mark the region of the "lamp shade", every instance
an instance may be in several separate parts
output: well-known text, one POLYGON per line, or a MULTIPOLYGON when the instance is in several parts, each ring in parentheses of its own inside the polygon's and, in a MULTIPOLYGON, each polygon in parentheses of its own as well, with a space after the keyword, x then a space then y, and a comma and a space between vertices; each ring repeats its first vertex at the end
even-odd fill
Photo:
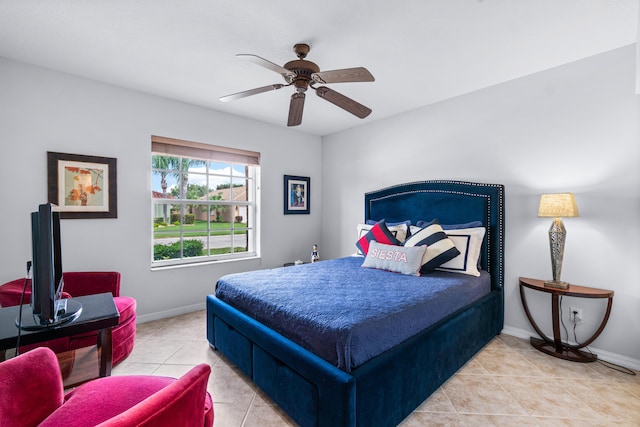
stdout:
POLYGON ((557 193, 555 194, 545 194, 541 195, 538 213, 538 217, 578 217, 579 213, 576 201, 573 193, 557 193))

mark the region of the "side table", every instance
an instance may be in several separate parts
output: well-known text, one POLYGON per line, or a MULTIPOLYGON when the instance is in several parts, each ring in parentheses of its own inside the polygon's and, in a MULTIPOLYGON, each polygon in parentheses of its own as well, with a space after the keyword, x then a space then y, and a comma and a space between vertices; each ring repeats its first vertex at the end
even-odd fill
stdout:
POLYGON ((580 350, 594 341, 602 332, 608 320, 611 310, 614 291, 570 284, 569 288, 561 289, 544 286, 544 280, 520 277, 519 284, 521 300, 527 317, 532 326, 542 339, 531 337, 530 342, 533 347, 547 354, 563 359, 578 362, 593 362, 597 360, 597 355, 580 350), (568 296, 584 298, 604 298, 608 299, 606 311, 601 324, 592 337, 579 345, 572 345, 561 341, 560 326, 560 314, 559 300, 560 296, 568 296), (532 317, 527 304, 524 288, 551 294, 552 323, 553 327, 553 339, 546 336, 540 329, 532 317))
MULTIPOLYGON (((111 293, 97 294, 73 298, 82 304, 82 311, 79 317, 74 321, 53 327, 21 331, 21 345, 35 344, 61 337, 75 335, 98 330, 98 337, 93 357, 86 357, 86 351, 74 350, 57 355, 61 364, 71 364, 74 369, 85 370, 85 364, 98 364, 97 376, 102 377, 111 375, 112 363, 112 327, 118 324, 119 314, 111 293)), ((19 310, 19 306, 0 308, 0 361, 4 360, 6 349, 16 348, 18 329, 15 323, 19 310)), ((29 306, 23 306, 23 316, 30 316, 31 311, 29 306)), ((96 377, 93 373, 88 378, 84 378, 80 381, 96 377)), ((93 372, 93 365, 89 370, 93 372)), ((65 383, 65 387, 72 384, 65 383)))

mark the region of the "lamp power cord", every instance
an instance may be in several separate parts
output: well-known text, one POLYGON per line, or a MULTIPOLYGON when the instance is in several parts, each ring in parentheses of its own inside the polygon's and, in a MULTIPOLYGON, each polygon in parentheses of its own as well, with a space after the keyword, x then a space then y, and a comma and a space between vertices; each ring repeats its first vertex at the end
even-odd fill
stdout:
MULTIPOLYGON (((608 368, 625 374, 634 376, 638 374, 633 370, 611 362, 604 361, 598 358, 596 358, 595 361, 608 368)), ((573 325, 573 331, 574 341, 579 345, 581 345, 577 338, 576 328, 577 324, 574 320, 573 325)), ((569 337, 569 333, 561 315, 560 319, 568 341, 569 337)), ((580 348, 585 350, 595 358, 596 356, 588 347, 589 346, 585 346, 580 348)), ((559 301, 560 309, 561 314, 562 312, 562 294, 559 301)), ((574 317, 577 313, 575 310, 573 313, 574 317)))

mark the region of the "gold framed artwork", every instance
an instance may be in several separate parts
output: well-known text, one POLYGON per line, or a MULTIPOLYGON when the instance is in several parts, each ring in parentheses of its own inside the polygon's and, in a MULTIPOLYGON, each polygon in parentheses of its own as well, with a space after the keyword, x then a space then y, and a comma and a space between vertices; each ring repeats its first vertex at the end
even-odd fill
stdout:
POLYGON ((47 152, 48 202, 56 204, 59 208, 61 218, 71 219, 100 218, 117 218, 117 184, 116 180, 117 166, 116 158, 112 158, 53 152, 47 152))

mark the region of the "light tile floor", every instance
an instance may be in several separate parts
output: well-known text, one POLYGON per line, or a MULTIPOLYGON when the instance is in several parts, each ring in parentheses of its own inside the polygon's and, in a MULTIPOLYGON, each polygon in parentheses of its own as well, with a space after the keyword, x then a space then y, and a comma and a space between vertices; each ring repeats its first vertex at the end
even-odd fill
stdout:
MULTIPOLYGON (((598 363, 585 364, 565 361, 544 354, 532 348, 527 341, 502 334, 490 343, 401 423, 401 427, 431 426, 640 426, 640 377, 619 373, 598 363)), ((179 377, 198 363, 208 363, 212 368, 208 389, 214 400, 214 427, 247 427, 294 426, 293 422, 228 361, 210 348, 206 339, 205 310, 138 325, 136 344, 132 354, 113 370, 113 375, 146 374, 179 377)))

